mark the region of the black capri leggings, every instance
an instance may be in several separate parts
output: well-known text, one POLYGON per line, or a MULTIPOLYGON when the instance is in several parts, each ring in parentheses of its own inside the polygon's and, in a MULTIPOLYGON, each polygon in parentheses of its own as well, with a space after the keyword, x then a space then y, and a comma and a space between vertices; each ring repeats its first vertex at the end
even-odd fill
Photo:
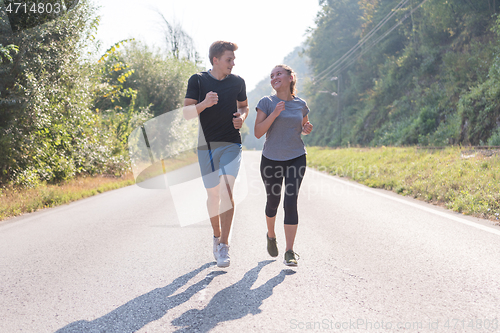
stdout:
POLYGON ((285 178, 284 203, 284 224, 293 225, 298 225, 298 217, 297 202, 300 186, 306 170, 306 154, 290 160, 284 161, 274 161, 262 156, 260 169, 262 178, 267 192, 267 200, 265 212, 266 216, 271 217, 276 216, 281 197, 283 178, 285 178))

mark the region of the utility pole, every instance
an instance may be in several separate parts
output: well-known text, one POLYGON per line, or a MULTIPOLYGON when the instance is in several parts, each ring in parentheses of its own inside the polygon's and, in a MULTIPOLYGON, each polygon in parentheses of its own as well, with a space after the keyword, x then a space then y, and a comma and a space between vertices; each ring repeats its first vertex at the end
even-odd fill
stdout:
POLYGON ((337 91, 338 117, 340 141, 340 145, 342 141, 342 121, 343 123, 342 115, 340 98, 341 94, 341 75, 340 73, 338 77, 333 77, 332 76, 331 81, 337 81, 337 91))

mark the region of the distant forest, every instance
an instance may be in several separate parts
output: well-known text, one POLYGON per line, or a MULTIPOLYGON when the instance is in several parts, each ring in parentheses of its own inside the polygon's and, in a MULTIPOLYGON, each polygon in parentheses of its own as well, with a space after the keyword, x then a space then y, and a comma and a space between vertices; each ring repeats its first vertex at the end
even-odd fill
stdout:
POLYGON ((437 145, 500 145, 500 22, 497 18, 500 1, 490 0, 321 0, 322 9, 317 18, 317 27, 311 31, 306 44, 306 53, 311 73, 303 93, 312 111, 310 117, 315 131, 304 140, 310 145, 326 146, 437 145))

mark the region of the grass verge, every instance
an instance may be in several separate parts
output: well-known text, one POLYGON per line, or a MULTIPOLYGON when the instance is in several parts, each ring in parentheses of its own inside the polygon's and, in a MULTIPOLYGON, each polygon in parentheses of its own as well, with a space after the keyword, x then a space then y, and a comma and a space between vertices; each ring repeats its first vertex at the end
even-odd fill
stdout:
MULTIPOLYGON (((26 213, 34 212, 40 209, 58 206, 64 204, 101 193, 108 191, 135 184, 134 176, 131 172, 120 177, 108 176, 80 177, 57 184, 42 184, 38 187, 25 189, 13 187, 8 187, 0 188, 0 221, 26 213)), ((197 160, 196 154, 190 153, 179 156, 178 158, 165 161, 165 168, 167 172, 171 171, 196 162, 197 160)))
POLYGON ((327 173, 351 179, 370 187, 387 189, 402 195, 409 196, 435 204, 443 206, 451 210, 465 214, 497 221, 500 217, 500 157, 497 153, 493 154, 489 151, 472 151, 466 148, 451 147, 441 150, 428 150, 413 148, 396 148, 392 147, 370 148, 355 148, 335 149, 315 147, 308 147, 308 166, 327 173))

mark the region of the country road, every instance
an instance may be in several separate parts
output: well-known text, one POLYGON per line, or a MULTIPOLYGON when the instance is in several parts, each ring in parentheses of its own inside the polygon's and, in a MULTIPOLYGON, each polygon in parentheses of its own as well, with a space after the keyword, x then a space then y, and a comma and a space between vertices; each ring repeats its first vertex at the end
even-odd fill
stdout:
MULTIPOLYGON (((247 189, 236 208, 230 245, 231 265, 226 269, 217 269, 211 251, 212 235, 208 220, 180 227, 170 190, 147 190, 134 185, 56 208, 29 214, 0 223, 0 333, 29 332, 117 332, 457 332, 500 332, 500 228, 492 222, 468 217, 389 192, 365 187, 341 178, 328 176, 308 168, 299 197, 299 224, 295 249, 300 256, 299 267, 289 269, 282 262, 285 242, 282 222, 276 224, 280 256, 275 260, 266 253, 265 194, 259 172, 260 152, 244 152, 245 174, 237 185, 247 189)), ((277 221, 282 221, 283 211, 280 207, 277 221)))

